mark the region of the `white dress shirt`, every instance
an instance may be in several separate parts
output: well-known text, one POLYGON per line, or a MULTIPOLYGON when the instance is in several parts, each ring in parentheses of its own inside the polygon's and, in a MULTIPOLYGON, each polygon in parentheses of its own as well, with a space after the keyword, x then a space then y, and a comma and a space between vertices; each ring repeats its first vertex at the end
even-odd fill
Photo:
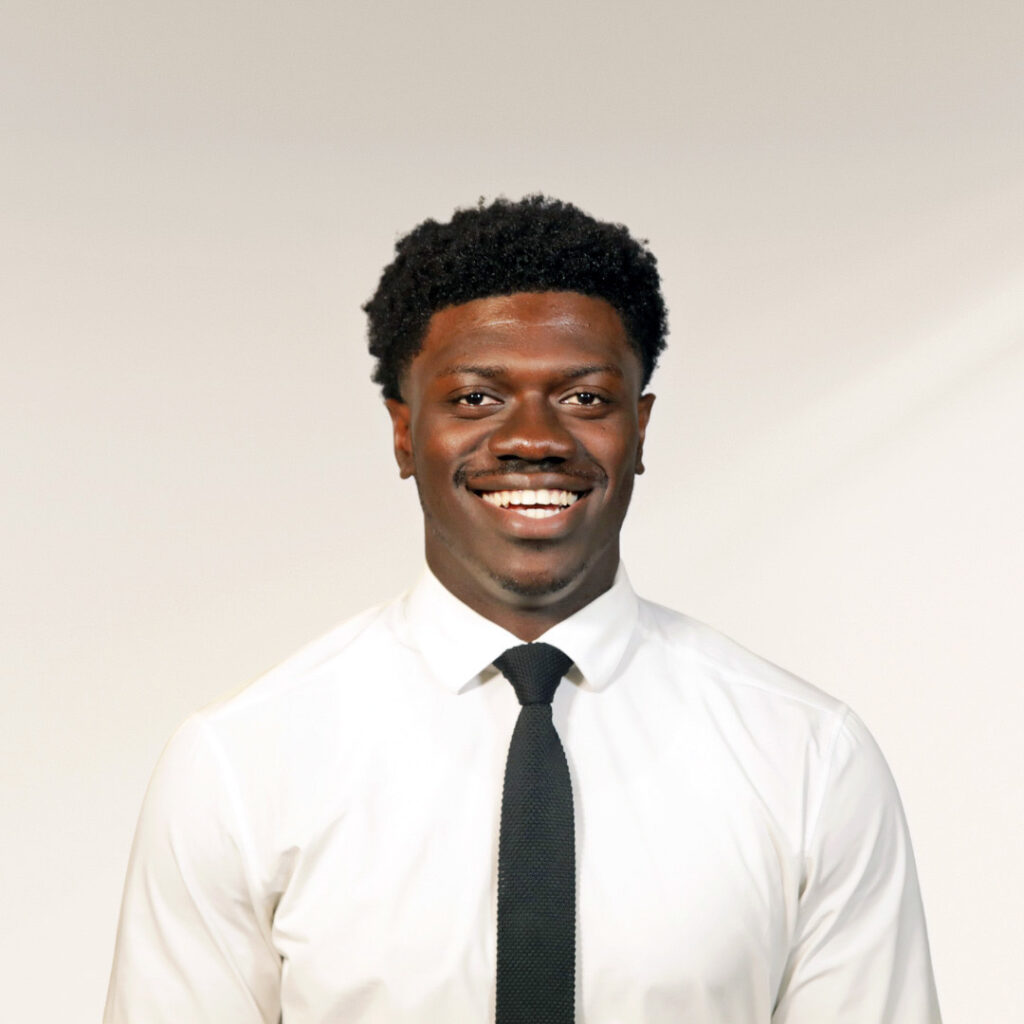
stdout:
MULTIPOLYGON (((504 761, 520 706, 491 661, 519 640, 459 602, 428 572, 409 594, 347 622, 238 694, 186 720, 163 754, 144 801, 128 873, 105 1020, 109 1024, 403 1024, 480 1024, 494 1018, 497 841, 504 761)), ((612 589, 543 636, 576 663, 555 694, 553 714, 573 776, 578 876, 577 1019, 584 1024, 935 1024, 939 1016, 912 852, 897 791, 886 764, 863 724, 837 701, 687 617, 637 598, 621 568, 612 589)))

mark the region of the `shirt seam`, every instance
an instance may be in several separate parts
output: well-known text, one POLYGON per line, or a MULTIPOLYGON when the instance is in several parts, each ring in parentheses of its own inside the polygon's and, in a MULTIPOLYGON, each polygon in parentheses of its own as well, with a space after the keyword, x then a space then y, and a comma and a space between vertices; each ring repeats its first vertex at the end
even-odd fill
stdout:
MULTIPOLYGON (((702 650, 687 646, 688 651, 705 666, 715 669, 720 673, 728 673, 728 679, 708 679, 710 685, 743 687, 801 705, 826 714, 839 715, 841 722, 845 720, 846 714, 849 710, 845 705, 821 691, 825 701, 814 701, 798 694, 788 693, 781 689, 747 678, 737 678, 729 667, 702 650), (831 701, 833 706, 829 707, 826 702, 831 701)), ((771 662, 764 661, 775 670, 790 676, 809 686, 814 686, 793 675, 771 662)))
POLYGON ((246 887, 255 918, 259 923, 261 934, 269 950, 277 956, 269 929, 264 922, 261 908, 254 899, 259 890, 254 869, 255 858, 255 844, 244 824, 243 804, 236 777, 226 753, 216 737, 209 721, 201 718, 199 723, 202 736, 217 763, 221 777, 221 782, 234 820, 245 876, 246 887))
POLYGON ((308 683, 311 675, 342 655, 357 641, 387 612, 389 605, 384 604, 368 609, 317 638, 312 640, 290 658, 258 676, 234 692, 199 712, 207 726, 220 717, 229 718, 233 714, 242 713, 245 708, 256 707, 308 683), (289 671, 289 662, 300 659, 306 649, 314 646, 334 633, 365 617, 360 628, 345 639, 342 645, 312 664, 305 665, 294 671, 289 671), (283 686, 270 692, 255 695, 247 692, 260 683, 275 675, 282 676, 283 686))
POLYGON ((829 788, 832 783, 835 754, 839 739, 846 728, 846 724, 851 713, 851 708, 842 704, 840 716, 829 745, 825 760, 825 770, 821 788, 821 794, 816 808, 813 814, 811 826, 806 832, 802 845, 802 862, 806 866, 808 855, 808 851, 813 844, 825 805, 829 788))

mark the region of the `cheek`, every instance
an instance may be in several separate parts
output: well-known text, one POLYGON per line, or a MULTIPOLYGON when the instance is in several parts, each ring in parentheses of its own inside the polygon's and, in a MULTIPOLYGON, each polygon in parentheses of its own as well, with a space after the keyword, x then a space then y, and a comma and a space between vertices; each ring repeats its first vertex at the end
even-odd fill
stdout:
POLYGON ((624 477, 633 475, 639 441, 639 435, 636 430, 624 429, 621 424, 615 425, 609 422, 597 422, 591 425, 592 429, 578 435, 582 446, 589 457, 604 469, 607 474, 620 486, 624 477))
POLYGON ((413 433, 413 450, 417 476, 430 476, 434 479, 452 478, 469 457, 481 447, 485 434, 476 424, 470 423, 440 429, 434 424, 427 422, 415 425, 413 433))

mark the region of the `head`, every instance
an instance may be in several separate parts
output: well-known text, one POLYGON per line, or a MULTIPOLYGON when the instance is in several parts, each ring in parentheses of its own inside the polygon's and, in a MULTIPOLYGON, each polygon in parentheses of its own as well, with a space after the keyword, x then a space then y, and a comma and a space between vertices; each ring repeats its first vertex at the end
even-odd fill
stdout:
POLYGON ((527 639, 597 596, 611 584, 618 561, 618 537, 641 462, 642 444, 653 397, 643 393, 664 343, 666 319, 654 257, 621 226, 598 222, 573 206, 539 196, 456 212, 449 224, 426 221, 397 243, 397 254, 365 308, 370 318, 370 351, 378 358, 374 378, 381 386, 394 427, 395 453, 402 475, 415 477, 425 518, 427 561, 442 583, 474 608, 527 639))

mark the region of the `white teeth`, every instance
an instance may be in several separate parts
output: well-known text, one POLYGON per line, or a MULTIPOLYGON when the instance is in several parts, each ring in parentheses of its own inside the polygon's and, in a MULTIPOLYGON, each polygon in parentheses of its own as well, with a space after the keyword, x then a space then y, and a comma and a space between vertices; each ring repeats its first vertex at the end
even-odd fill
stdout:
POLYGON ((556 506, 567 507, 579 500, 580 494, 568 490, 540 489, 538 490, 525 490, 482 492, 481 497, 490 504, 499 508, 517 507, 520 512, 533 518, 541 518, 558 513, 558 509, 538 508, 532 506, 556 506))

